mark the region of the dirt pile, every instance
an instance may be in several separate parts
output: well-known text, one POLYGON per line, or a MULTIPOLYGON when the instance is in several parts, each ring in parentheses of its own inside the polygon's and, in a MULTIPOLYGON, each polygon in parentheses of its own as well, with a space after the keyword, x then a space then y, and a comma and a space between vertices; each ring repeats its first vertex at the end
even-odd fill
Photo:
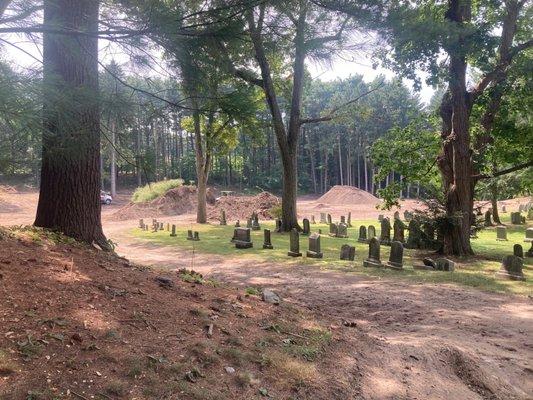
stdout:
POLYGON ((4 193, 7 194, 14 194, 18 193, 17 189, 15 187, 7 185, 0 185, 0 195, 4 193))
POLYGON ((336 205, 376 205, 380 203, 379 199, 373 195, 361 189, 351 186, 347 186, 335 185, 326 193, 317 200, 317 203, 321 204, 336 205))
MULTIPOLYGON (((148 202, 136 203, 131 202, 115 212, 110 218, 113 220, 126 220, 149 217, 154 217, 174 215, 178 215, 195 212, 197 205, 197 190, 196 186, 182 186, 167 191, 164 195, 148 202)), ((211 188, 207 188, 207 204, 215 204, 215 191, 211 188)))
POLYGON ((285 399, 296 395, 302 399, 355 398, 355 385, 351 383, 354 370, 342 372, 332 366, 344 353, 341 337, 304 310, 284 303, 277 306, 262 302, 259 296, 247 295, 242 291, 210 284, 202 276, 191 271, 169 271, 163 276, 125 260, 38 230, 18 231, 15 236, 0 228, 0 286, 2 297, 0 304, 0 399, 51 399, 65 398, 92 399, 241 399, 270 398, 285 399), (309 347, 315 352, 310 358, 309 347))
POLYGON ((244 220, 252 215, 255 211, 261 219, 271 219, 275 217, 272 213, 272 207, 281 205, 280 199, 274 195, 268 192, 262 192, 254 196, 225 196, 218 199, 212 208, 211 206, 207 216, 211 220, 219 220, 222 209, 226 211, 226 220, 244 220))

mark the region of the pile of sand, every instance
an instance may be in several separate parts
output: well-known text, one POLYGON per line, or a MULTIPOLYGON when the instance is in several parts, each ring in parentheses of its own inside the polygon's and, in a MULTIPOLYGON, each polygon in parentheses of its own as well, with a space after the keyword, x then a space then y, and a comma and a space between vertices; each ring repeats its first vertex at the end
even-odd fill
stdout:
POLYGON ((317 200, 317 203, 321 204, 336 205, 376 205, 380 203, 380 200, 372 194, 358 188, 351 186, 347 186, 335 185, 326 193, 317 200))
POLYGON ((261 219, 270 219, 274 218, 271 212, 272 207, 281 205, 280 199, 274 195, 268 192, 262 192, 254 196, 232 196, 222 197, 217 200, 213 208, 211 206, 207 217, 211 220, 219 220, 222 209, 226 212, 226 218, 228 221, 241 220, 246 220, 255 211, 261 219))
MULTIPOLYGON (((180 187, 168 190, 165 194, 151 201, 142 203, 135 203, 131 202, 115 212, 110 218, 114 220, 127 220, 140 218, 166 216, 173 215, 178 215, 196 212, 197 204, 197 190, 196 186, 180 186, 180 187)), ((207 204, 214 204, 215 200, 215 193, 213 189, 207 188, 207 204)))

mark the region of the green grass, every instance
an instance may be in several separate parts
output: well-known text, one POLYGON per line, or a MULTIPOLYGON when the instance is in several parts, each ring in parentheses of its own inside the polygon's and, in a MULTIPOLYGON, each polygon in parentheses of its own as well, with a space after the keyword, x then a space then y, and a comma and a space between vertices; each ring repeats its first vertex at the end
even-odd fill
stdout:
POLYGON ((136 189, 133 194, 131 199, 134 203, 138 203, 150 201, 164 194, 169 190, 183 185, 183 179, 173 179, 171 180, 166 180, 152 183, 136 189))
MULTIPOLYGON (((308 247, 307 237, 300 235, 300 247, 303 257, 297 258, 288 257, 289 234, 274 233, 274 223, 270 221, 261 221, 261 227, 271 229, 273 250, 262 249, 263 231, 252 231, 251 235, 254 247, 250 249, 238 249, 230 242, 234 227, 230 225, 226 226, 190 224, 186 226, 177 226, 177 237, 170 237, 169 232, 161 231, 154 233, 137 229, 132 230, 133 236, 159 246, 170 246, 200 254, 210 254, 223 256, 229 258, 244 258, 259 267, 261 262, 289 265, 299 264, 304 265, 314 265, 326 270, 337 270, 349 274, 358 274, 377 278, 398 279, 405 279, 420 283, 432 283, 437 284, 448 283, 474 287, 484 290, 528 295, 533 295, 533 259, 526 258, 524 264, 524 273, 528 281, 523 282, 500 280, 494 277, 495 272, 499 270, 503 255, 512 254, 513 245, 518 242, 524 246, 524 252, 528 250, 529 244, 524 242, 526 226, 508 226, 508 242, 499 242, 495 240, 496 236, 495 228, 488 228, 478 233, 479 238, 473 239, 472 243, 476 257, 454 258, 457 270, 453 273, 413 270, 413 261, 420 263, 420 259, 428 256, 434 258, 439 256, 428 251, 404 249, 404 270, 399 271, 383 268, 362 268, 362 261, 368 254, 368 244, 356 242, 360 224, 376 226, 379 236, 379 225, 377 221, 359 220, 352 221, 353 227, 348 229, 349 239, 328 237, 329 228, 324 224, 311 225, 312 232, 322 228, 321 245, 325 257, 321 260, 307 258, 305 254, 308 247), (352 262, 339 260, 340 246, 346 243, 356 246, 356 260, 352 262), (196 242, 186 240, 188 228, 199 232, 201 240, 196 242)), ((383 261, 388 260, 390 247, 381 246, 381 257, 383 261)), ((504 223, 509 223, 507 214, 504 218, 504 223)))

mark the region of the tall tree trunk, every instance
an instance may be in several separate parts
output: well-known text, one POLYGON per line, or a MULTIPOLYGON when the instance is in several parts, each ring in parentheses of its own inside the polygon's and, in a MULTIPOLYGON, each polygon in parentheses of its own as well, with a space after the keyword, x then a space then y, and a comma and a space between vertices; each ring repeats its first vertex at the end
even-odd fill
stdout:
POLYGON ((111 133, 111 141, 110 152, 111 150, 110 159, 110 191, 112 197, 116 197, 116 180, 117 176, 116 163, 116 119, 112 116, 110 125, 111 133))
MULTIPOLYGON (((502 223, 499 216, 498 203, 499 187, 497 178, 494 178, 492 182, 490 182, 490 189, 492 209, 492 216, 495 223, 501 225, 502 223)), ((497 168, 496 163, 492 163, 492 172, 493 174, 497 172, 497 168)))
POLYGON ((341 145, 340 134, 339 134, 337 138, 338 140, 338 151, 339 165, 339 169, 340 185, 344 185, 342 159, 341 145))
MULTIPOLYGON (((109 249, 110 247, 103 233, 101 222, 100 189, 100 137, 98 93, 98 38, 87 35, 64 35, 45 32, 43 36, 43 116, 44 124, 40 191, 35 223, 36 226, 57 230, 71 237, 91 243, 97 243, 101 248, 109 249)), ((95 0, 44 0, 44 25, 72 30, 97 31, 98 23, 99 2, 95 0)))

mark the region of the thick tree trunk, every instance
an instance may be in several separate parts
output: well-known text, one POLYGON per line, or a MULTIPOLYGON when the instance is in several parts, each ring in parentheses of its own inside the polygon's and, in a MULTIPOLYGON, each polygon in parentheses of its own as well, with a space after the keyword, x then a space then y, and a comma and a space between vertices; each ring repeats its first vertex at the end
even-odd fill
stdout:
MULTIPOLYGON (((491 202, 492 208, 492 215, 493 221, 497 224, 502 225, 501 221, 499 217, 498 204, 498 200, 499 190, 498 183, 496 178, 494 178, 493 182, 490 183, 491 202)), ((493 163, 492 168, 492 172, 494 173, 497 171, 497 167, 495 163, 493 163)))
MULTIPOLYGON (((98 92, 98 38, 89 36, 78 36, 44 33, 43 40, 43 114, 44 126, 40 193, 35 222, 36 226, 57 230, 67 235, 108 249, 109 245, 103 233, 101 222, 100 197, 100 138, 98 92)), ((99 2, 94 0, 44 0, 44 21, 46 25, 69 29, 94 31, 98 29, 99 2)))

